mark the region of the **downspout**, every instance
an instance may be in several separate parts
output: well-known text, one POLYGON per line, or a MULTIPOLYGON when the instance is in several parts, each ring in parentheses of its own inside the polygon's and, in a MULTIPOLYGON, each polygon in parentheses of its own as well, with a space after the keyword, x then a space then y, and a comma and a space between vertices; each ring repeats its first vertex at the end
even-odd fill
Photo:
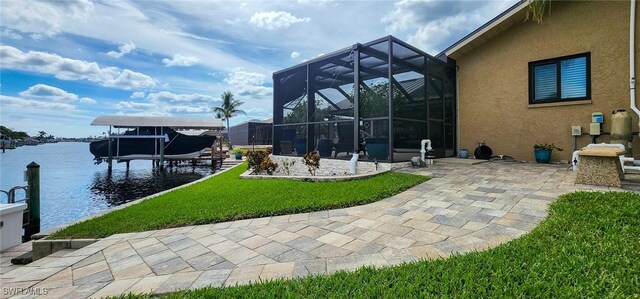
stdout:
POLYGON ((349 162, 350 170, 350 174, 354 175, 357 174, 357 163, 359 158, 359 154, 358 152, 354 152, 352 157, 350 161, 349 162))
MULTIPOLYGON (((640 109, 636 106, 635 87, 635 22, 636 0, 630 0, 631 7, 630 8, 630 31, 629 52, 629 57, 630 79, 630 106, 633 111, 640 117, 640 109)), ((639 125, 640 128, 640 122, 639 125)))
POLYGON ((461 148, 461 144, 460 131, 461 133, 460 124, 460 106, 459 79, 459 67, 456 62, 455 71, 455 93, 456 103, 456 124, 455 122, 456 130, 456 149, 459 151, 461 148))

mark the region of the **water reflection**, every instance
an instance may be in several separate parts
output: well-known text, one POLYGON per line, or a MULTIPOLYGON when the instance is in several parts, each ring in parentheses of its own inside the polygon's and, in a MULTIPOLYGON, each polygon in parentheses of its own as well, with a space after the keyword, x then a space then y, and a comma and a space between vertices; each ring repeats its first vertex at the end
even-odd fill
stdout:
POLYGON ((134 170, 114 172, 110 174, 106 171, 96 172, 94 175, 90 190, 94 198, 102 200, 110 206, 114 206, 122 204, 188 183, 199 179, 209 174, 213 173, 216 169, 209 166, 177 166, 162 170, 157 169, 134 170))
MULTIPOLYGON (((40 163, 41 189, 41 226, 43 230, 69 223, 105 210, 116 205, 128 202, 199 179, 216 171, 208 163, 193 167, 188 162, 174 167, 168 167, 164 170, 154 169, 150 161, 132 161, 127 172, 125 163, 115 163, 112 174, 108 175, 106 164, 94 165, 87 143, 58 143, 23 147, 0 154, 0 189, 8 190, 14 186, 24 186, 23 175, 26 165, 33 161, 40 163)), ((6 196, 0 196, 0 202, 6 202, 6 196)))

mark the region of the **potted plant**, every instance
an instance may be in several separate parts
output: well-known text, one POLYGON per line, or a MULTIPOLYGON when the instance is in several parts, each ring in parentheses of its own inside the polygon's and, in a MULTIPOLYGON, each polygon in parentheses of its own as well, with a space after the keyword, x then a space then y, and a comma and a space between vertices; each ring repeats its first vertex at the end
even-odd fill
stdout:
POLYGON ((233 154, 235 155, 235 159, 237 160, 241 160, 244 152, 242 149, 235 149, 237 150, 233 150, 233 154))
POLYGON ((556 146, 552 143, 553 144, 541 143, 537 143, 539 144, 534 144, 534 152, 535 158, 537 163, 549 163, 552 151, 555 149, 559 151, 562 151, 563 149, 556 146))

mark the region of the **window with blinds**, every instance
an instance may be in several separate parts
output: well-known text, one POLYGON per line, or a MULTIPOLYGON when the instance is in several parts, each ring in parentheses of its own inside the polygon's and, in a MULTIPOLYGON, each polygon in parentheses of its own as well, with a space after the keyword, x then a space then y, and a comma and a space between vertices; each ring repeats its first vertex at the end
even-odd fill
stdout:
POLYGON ((556 102, 580 100, 590 99, 590 52, 581 54, 539 61, 529 63, 529 103, 532 104, 556 102))

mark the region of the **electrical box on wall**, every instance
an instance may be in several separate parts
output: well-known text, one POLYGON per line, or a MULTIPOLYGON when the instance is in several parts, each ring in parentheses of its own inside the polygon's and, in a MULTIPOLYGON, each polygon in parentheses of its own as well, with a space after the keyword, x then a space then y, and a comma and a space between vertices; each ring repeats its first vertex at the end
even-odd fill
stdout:
POLYGON ((593 136, 601 135, 601 124, 599 123, 594 122, 590 123, 590 129, 589 134, 593 136))
POLYGON ((592 115, 592 123, 603 123, 604 117, 602 112, 593 112, 592 115))
POLYGON ((572 126, 571 129, 572 136, 580 136, 582 133, 581 126, 577 125, 578 126, 572 126))

